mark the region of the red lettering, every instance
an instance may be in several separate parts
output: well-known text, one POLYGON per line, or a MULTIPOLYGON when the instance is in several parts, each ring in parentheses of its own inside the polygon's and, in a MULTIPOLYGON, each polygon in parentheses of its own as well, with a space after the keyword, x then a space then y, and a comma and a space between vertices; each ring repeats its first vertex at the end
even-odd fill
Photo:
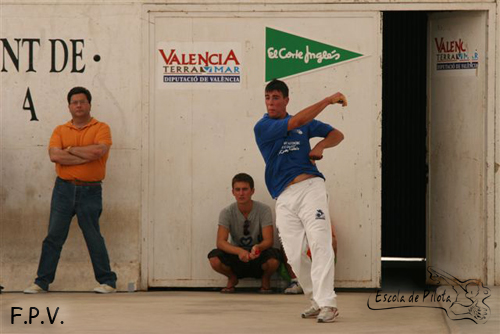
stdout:
POLYGON ((166 64, 168 65, 168 62, 164 52, 161 48, 159 51, 163 58, 166 64))
POLYGON ((209 63, 212 65, 218 65, 220 62, 220 58, 218 54, 213 54, 209 56, 208 57, 209 63), (216 60, 214 61, 213 59, 215 56, 216 60))
POLYGON ((175 53, 172 57, 171 63, 175 63, 174 62, 178 64, 180 64, 179 58, 178 57, 175 53))
POLYGON ((234 61, 236 65, 240 65, 240 64, 233 50, 230 50, 230 51, 223 64, 224 65, 226 65, 230 60, 234 61))
MULTIPOLYGON (((163 49, 159 49, 160 54, 167 65, 197 65, 197 64, 206 66, 211 65, 227 65, 228 62, 233 61, 237 65, 241 65, 233 50, 232 49, 222 63, 222 54, 210 54, 208 51, 203 54, 196 54, 192 53, 188 54, 182 54, 180 60, 175 49, 171 49, 169 54, 167 57, 163 49)), ((439 47, 438 43, 436 38, 436 45, 439 47)))
POLYGON ((179 60, 176 54, 175 53, 175 49, 171 49, 170 52, 169 57, 166 57, 164 50, 160 49, 159 51, 163 58, 166 64, 166 65, 170 65, 174 62, 177 62, 175 63, 179 64, 179 60))
POLYGON ((444 48, 443 43, 443 37, 438 43, 438 39, 436 37, 435 40, 436 46, 437 48, 439 53, 442 53, 444 48))
POLYGON ((202 54, 197 55, 199 56, 199 60, 200 64, 203 63, 204 63, 205 66, 208 66, 208 61, 209 53, 207 52, 205 52, 205 56, 204 58, 202 54))
POLYGON ((454 44, 453 40, 452 42, 447 41, 449 42, 446 42, 447 48, 446 52, 454 52, 454 44))
POLYGON ((438 38, 435 38, 435 43, 439 54, 440 53, 448 53, 461 52, 465 52, 467 51, 463 44, 463 42, 461 39, 457 40, 449 41, 444 42, 444 38, 441 38, 439 41, 438 38))

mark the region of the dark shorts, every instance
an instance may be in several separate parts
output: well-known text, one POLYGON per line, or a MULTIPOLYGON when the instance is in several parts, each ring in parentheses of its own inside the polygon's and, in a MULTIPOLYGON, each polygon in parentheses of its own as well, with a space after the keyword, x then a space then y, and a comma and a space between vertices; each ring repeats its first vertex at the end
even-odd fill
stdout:
POLYGON ((272 258, 276 259, 281 262, 281 255, 279 250, 274 248, 270 248, 261 252, 261 255, 256 259, 250 261, 246 263, 241 261, 237 255, 233 254, 229 254, 223 251, 218 249, 214 249, 208 254, 208 258, 218 257, 223 264, 231 268, 231 269, 235 274, 238 278, 252 277, 255 278, 261 278, 263 274, 262 265, 270 259, 272 258))

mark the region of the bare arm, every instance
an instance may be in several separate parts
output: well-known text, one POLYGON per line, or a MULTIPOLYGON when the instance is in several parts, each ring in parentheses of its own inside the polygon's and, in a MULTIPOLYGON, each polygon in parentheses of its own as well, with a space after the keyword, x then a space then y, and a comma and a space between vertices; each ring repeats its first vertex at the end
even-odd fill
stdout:
POLYGON ((250 261, 250 253, 244 249, 233 245, 228 242, 229 231, 226 227, 219 225, 217 235, 217 242, 216 244, 217 248, 227 253, 232 254, 238 255, 241 261, 246 262, 250 261))
POLYGON ((252 248, 250 257, 253 259, 259 257, 261 251, 263 251, 273 246, 274 238, 273 234, 274 234, 273 226, 266 226, 262 228, 262 235, 263 239, 261 243, 254 245, 252 248))
POLYGON ((80 165, 88 162, 90 161, 77 156, 75 156, 66 151, 59 148, 54 148, 54 147, 49 149, 49 156, 51 161, 55 163, 59 163, 61 165, 80 165))
POLYGON ((68 153, 77 157, 90 161, 98 160, 103 156, 109 151, 109 146, 104 144, 93 144, 93 145, 73 147, 69 147, 67 150, 68 153))
POLYGON ((311 121, 323 111, 329 105, 338 103, 343 105, 343 107, 347 106, 347 100, 345 96, 341 93, 338 92, 304 109, 295 115, 289 120, 288 125, 288 131, 292 130, 306 124, 311 121))
POLYGON ((343 133, 336 129, 330 131, 327 136, 322 140, 316 144, 309 154, 310 159, 313 160, 318 160, 322 159, 324 149, 336 146, 344 139, 344 137, 343 133))

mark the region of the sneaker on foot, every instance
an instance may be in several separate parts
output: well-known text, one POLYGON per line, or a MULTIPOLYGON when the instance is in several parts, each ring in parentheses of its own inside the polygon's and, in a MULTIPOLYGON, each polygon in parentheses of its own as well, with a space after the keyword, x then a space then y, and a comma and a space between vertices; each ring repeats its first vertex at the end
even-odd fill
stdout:
POLYGON ((316 317, 320 313, 320 309, 315 307, 316 306, 312 306, 302 312, 301 317, 304 318, 316 317))
POLYGON ((303 292, 303 290, 298 281, 291 281, 290 285, 284 290, 284 293, 287 294, 302 294, 303 292))
POLYGON ((29 287, 23 291, 26 294, 32 294, 43 293, 47 292, 47 291, 43 289, 38 285, 34 283, 29 287))
POLYGON ((337 308, 333 307, 323 307, 319 313, 317 317, 317 322, 320 323, 327 323, 334 322, 338 316, 339 314, 337 308))
POLYGON ((94 292, 99 293, 105 294, 109 293, 113 293, 116 292, 116 289, 106 284, 101 284, 101 285, 95 288, 94 287, 94 292))

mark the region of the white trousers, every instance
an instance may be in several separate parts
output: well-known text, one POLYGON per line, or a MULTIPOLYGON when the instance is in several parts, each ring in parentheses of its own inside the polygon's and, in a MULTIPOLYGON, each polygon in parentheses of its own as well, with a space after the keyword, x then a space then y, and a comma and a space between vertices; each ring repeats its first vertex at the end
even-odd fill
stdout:
POLYGON ((336 295, 334 291, 334 254, 332 246, 332 234, 326 189, 324 180, 318 176, 292 185, 283 191, 278 198, 276 204, 276 223, 288 261, 297 276, 306 296, 310 298, 316 307, 337 307, 336 295), (311 249, 312 261, 307 255, 307 247, 311 249))

